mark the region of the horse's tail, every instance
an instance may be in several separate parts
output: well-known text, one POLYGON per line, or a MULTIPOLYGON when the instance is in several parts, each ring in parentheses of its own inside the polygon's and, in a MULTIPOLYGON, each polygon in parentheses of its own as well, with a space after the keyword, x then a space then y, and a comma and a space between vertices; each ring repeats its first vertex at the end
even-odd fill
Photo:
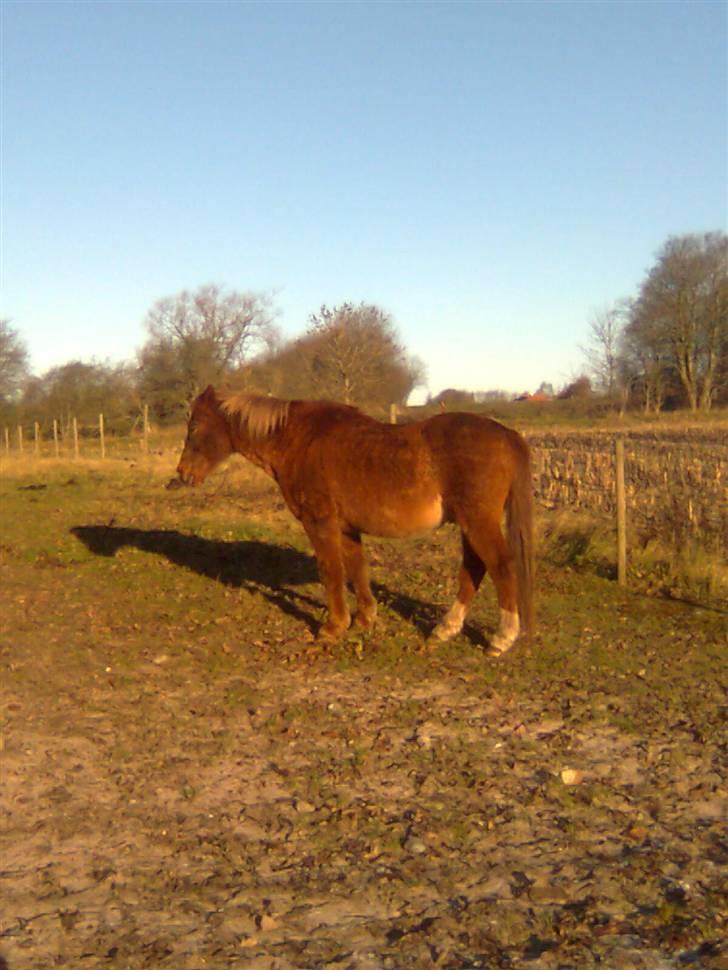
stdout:
POLYGON ((534 625, 533 587, 534 583, 533 520, 533 490, 529 450, 524 440, 520 439, 515 473, 506 505, 506 516, 508 543, 515 567, 517 583, 518 611, 522 629, 529 636, 533 633, 534 625))

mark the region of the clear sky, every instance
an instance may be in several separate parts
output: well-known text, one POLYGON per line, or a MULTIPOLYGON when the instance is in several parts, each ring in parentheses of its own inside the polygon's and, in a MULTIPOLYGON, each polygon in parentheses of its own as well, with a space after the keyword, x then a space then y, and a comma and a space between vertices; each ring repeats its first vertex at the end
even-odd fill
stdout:
POLYGON ((73 359, 131 360, 145 339, 143 317, 157 299, 213 281, 239 290, 274 291, 283 336, 299 335, 321 303, 372 301, 390 313, 408 351, 425 361, 432 393, 448 388, 533 390, 543 379, 559 385, 578 372, 592 314, 621 297, 633 295, 659 248, 670 235, 726 228, 728 217, 727 5, 717 0, 610 2, 194 2, 2 2, 2 232, 0 316, 9 317, 26 343, 36 374, 73 359))

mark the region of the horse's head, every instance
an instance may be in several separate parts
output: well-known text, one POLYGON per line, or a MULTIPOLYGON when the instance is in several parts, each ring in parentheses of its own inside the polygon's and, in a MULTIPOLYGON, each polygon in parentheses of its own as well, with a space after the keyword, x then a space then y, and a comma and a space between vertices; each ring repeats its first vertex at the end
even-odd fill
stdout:
POLYGON ((230 455, 233 450, 228 421, 220 410, 218 398, 212 385, 198 396, 192 405, 187 434, 182 454, 177 467, 178 480, 185 484, 196 485, 202 482, 218 464, 230 455))

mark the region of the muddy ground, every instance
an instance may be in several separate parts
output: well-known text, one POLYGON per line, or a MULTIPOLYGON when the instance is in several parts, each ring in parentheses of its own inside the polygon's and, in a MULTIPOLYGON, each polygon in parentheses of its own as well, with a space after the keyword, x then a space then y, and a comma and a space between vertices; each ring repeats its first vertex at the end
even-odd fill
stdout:
POLYGON ((6 968, 331 968, 633 968, 726 967, 725 612, 618 591, 610 580, 540 563, 539 635, 498 661, 484 654, 495 613, 489 588, 458 642, 431 652, 424 638, 451 597, 458 537, 446 531, 414 543, 372 545, 381 618, 375 634, 321 650, 311 638, 322 615, 314 562, 272 492, 255 482, 247 491, 233 482, 195 495, 165 496, 153 475, 58 474, 0 478, 0 577, 0 967, 6 968))

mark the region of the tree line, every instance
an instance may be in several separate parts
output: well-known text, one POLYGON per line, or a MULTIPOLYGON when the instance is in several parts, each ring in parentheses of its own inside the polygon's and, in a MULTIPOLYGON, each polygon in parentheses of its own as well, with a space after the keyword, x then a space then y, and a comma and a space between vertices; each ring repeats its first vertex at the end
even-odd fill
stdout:
MULTIPOLYGON (((10 321, 0 321, 0 419, 6 423, 25 419, 68 426, 74 416, 91 425, 103 411, 109 429, 127 429, 140 419, 145 403, 153 420, 160 424, 183 421, 190 401, 208 382, 291 398, 332 398, 382 412, 392 404, 404 404, 414 388, 425 385, 425 365, 405 349, 390 316, 377 305, 345 303, 313 313, 302 336, 283 341, 276 323, 276 311, 268 294, 208 285, 159 300, 149 309, 144 322, 146 339, 134 361, 117 364, 73 360, 37 376, 30 373, 28 355, 21 335, 10 321)), ((715 404, 728 404, 728 237, 722 232, 671 236, 657 254, 635 297, 622 299, 593 316, 584 353, 585 373, 570 381, 557 396, 586 397, 596 393, 619 409, 638 408, 654 414, 670 406, 706 412, 715 404)), ((453 404, 461 392, 449 389, 439 396, 453 404)), ((490 392, 480 397, 502 397, 504 392, 490 392)))
POLYGON ((157 301, 144 318, 147 337, 134 362, 115 364, 73 361, 36 376, 29 374, 27 353, 19 333, 6 321, 0 321, 0 418, 8 422, 28 418, 47 426, 56 420, 64 432, 74 418, 91 425, 103 411, 108 429, 127 429, 140 419, 145 404, 157 424, 173 424, 184 420, 191 399, 209 383, 292 398, 333 398, 383 412, 391 403, 404 404, 414 388, 425 381, 424 365, 405 351, 390 316, 375 305, 345 303, 334 307, 322 306, 309 320, 305 334, 287 342, 281 339, 270 297, 266 293, 242 292, 209 285, 157 301))
POLYGON ((594 386, 620 408, 637 407, 648 413, 658 413, 666 408, 686 407, 693 412, 710 410, 714 404, 728 405, 728 235, 718 232, 670 237, 658 252, 656 261, 646 274, 635 297, 616 301, 613 305, 595 314, 590 325, 590 341, 584 352, 594 386))

